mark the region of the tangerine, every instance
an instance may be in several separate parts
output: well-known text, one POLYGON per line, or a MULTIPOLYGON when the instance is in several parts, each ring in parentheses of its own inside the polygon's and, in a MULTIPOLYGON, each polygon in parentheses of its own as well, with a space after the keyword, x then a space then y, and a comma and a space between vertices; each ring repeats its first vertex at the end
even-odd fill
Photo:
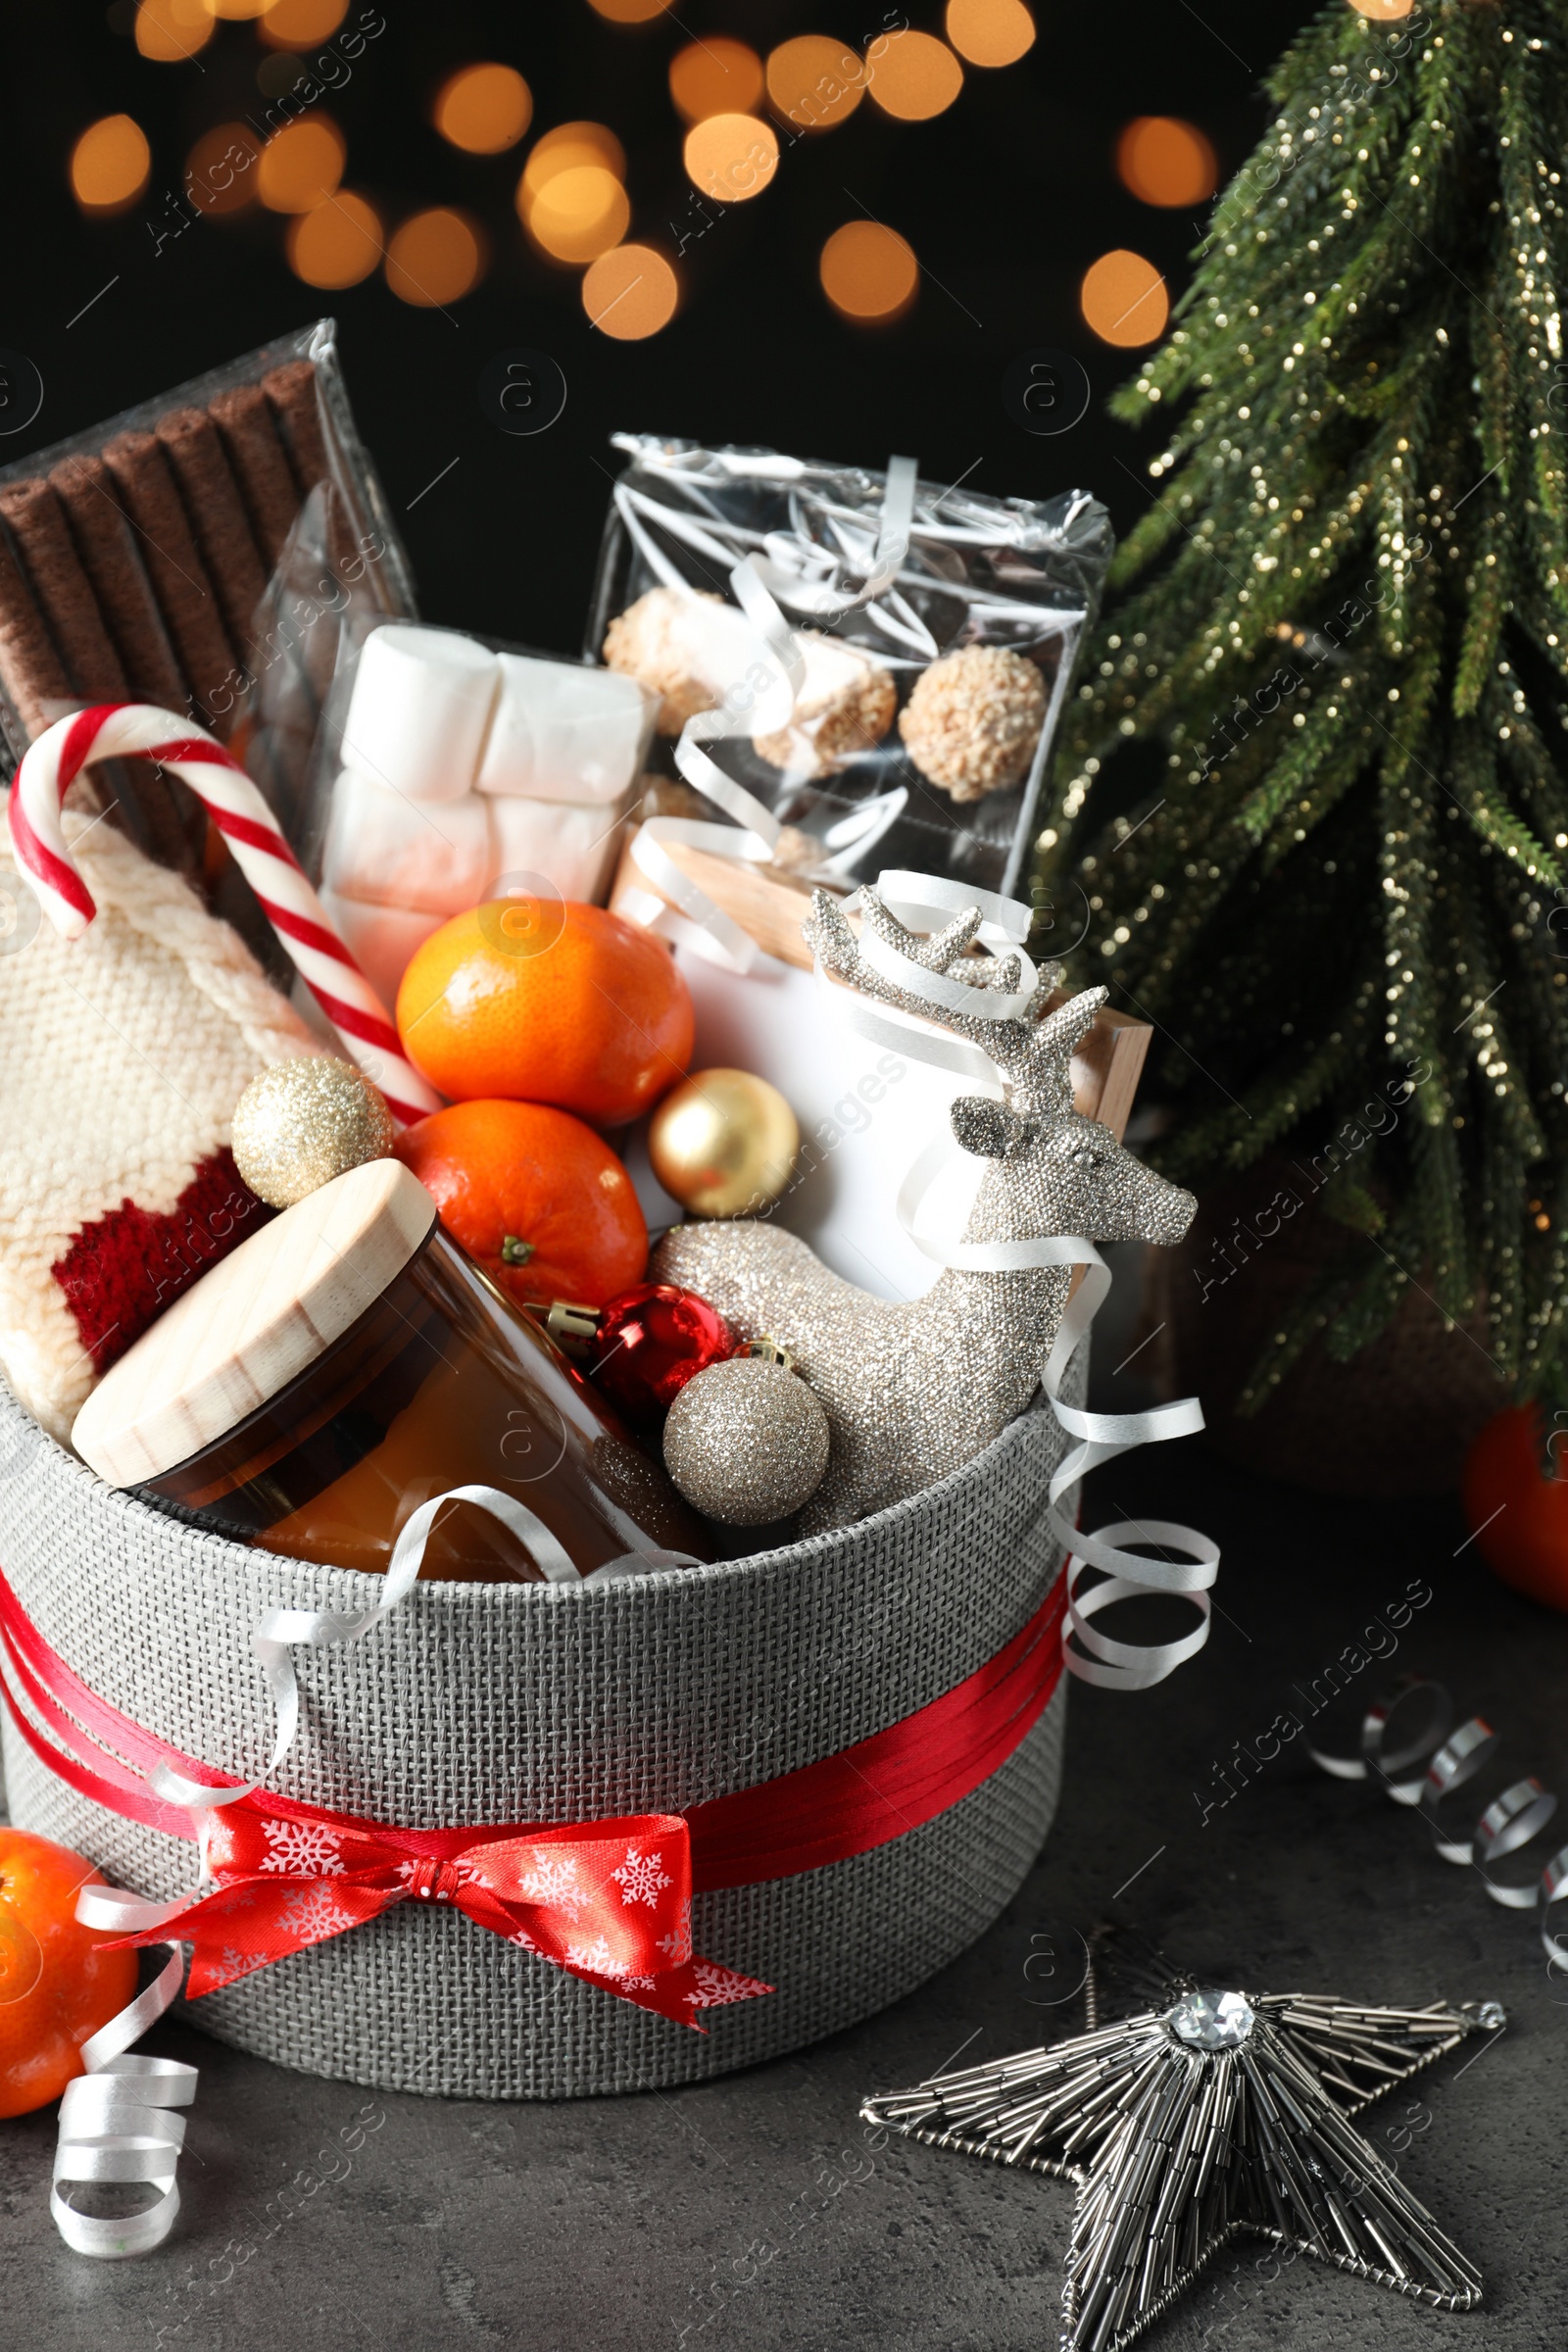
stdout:
POLYGON ((643 928, 602 908, 578 903, 521 896, 483 905, 447 922, 422 943, 408 966, 398 993, 397 1023, 406 1053, 432 1085, 452 1100, 501 1097, 555 1105, 610 1128, 624 1124, 646 1110, 688 1070, 696 1026, 690 992, 667 948, 643 928))
POLYGON ((99 1872, 81 1856, 48 1839, 0 1825, 0 2119, 29 2113, 58 2099, 70 2081, 82 2073, 80 2046, 133 1998, 139 1971, 136 1950, 105 1948, 101 1931, 78 1926, 74 1913, 80 1886, 103 1884, 99 1872))
POLYGON ((498 1285, 518 1301, 565 1299, 597 1307, 644 1276, 648 1250, 647 1227, 631 1179, 619 1159, 593 1130, 564 1110, 537 1103, 482 1099, 457 1102, 420 1120, 398 1136, 393 1150, 434 1197, 444 1225, 498 1285))

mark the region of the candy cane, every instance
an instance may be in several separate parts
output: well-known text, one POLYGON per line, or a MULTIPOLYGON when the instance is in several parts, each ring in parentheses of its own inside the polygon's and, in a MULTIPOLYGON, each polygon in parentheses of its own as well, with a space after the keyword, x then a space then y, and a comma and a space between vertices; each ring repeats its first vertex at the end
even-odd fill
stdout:
POLYGON ((15 858, 54 926, 67 940, 81 936, 97 910, 67 845, 60 813, 64 796, 74 778, 96 760, 130 755, 149 759, 189 784, 222 834, 284 948, 355 1062, 379 1086, 396 1120, 407 1126, 439 1106, 441 1101, 408 1062, 386 1009, 340 940, 256 785, 215 738, 173 713, 146 704, 99 705, 57 722, 28 747, 10 792, 9 826, 15 858))

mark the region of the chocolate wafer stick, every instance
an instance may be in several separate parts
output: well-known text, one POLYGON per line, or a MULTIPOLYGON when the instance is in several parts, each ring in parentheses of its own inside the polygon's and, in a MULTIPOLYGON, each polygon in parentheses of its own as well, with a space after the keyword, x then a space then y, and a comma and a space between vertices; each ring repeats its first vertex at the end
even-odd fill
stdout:
POLYGON ((0 530, 0 677, 30 737, 41 733, 50 720, 44 705, 73 700, 72 683, 7 535, 0 530))
POLYGON ((155 430, 173 472, 232 641, 247 649, 254 638, 256 612, 266 587, 267 577, 243 505, 215 424, 204 411, 185 408, 159 418, 155 430))
POLYGON ((34 478, 0 487, 0 513, 8 526, 41 611, 72 678, 72 692, 89 703, 127 700, 127 681, 87 574, 83 570, 62 508, 46 479, 34 478))
POLYGON ((47 478, 64 508, 83 564, 91 580, 120 655, 132 697, 179 711, 186 704, 186 689, 133 536, 103 459, 79 454, 57 465, 47 478))
POLYGON ((121 434, 107 444, 103 454, 124 509, 139 535, 142 558, 188 688, 206 720, 220 736, 225 734, 239 700, 242 672, 162 448, 151 433, 133 431, 121 434))
POLYGON ((239 385, 216 395, 208 410, 219 428, 266 570, 272 572, 300 509, 300 496, 271 409, 260 385, 239 385))
POLYGON ((273 411, 289 454, 297 486, 302 496, 331 472, 318 415, 314 363, 303 358, 271 369, 262 380, 263 390, 273 411))

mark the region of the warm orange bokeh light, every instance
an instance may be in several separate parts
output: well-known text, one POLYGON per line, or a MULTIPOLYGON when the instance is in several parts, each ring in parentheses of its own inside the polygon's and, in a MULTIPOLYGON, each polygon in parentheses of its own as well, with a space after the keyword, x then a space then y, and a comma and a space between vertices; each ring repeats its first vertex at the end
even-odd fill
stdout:
POLYGON ((532 118, 533 100, 524 77, 510 66, 486 63, 464 67, 447 80, 437 96, 432 118, 438 132, 457 148, 474 154, 497 154, 513 147, 524 134, 532 118))
POLYGON ((360 283, 374 270, 383 254, 381 223, 373 208, 360 197, 342 189, 315 209, 292 220, 285 242, 290 267, 304 282, 318 288, 334 290, 360 283))
POLYGON ((211 39, 217 27, 213 15, 203 0, 140 0, 134 24, 134 39, 138 54, 154 62, 176 62, 195 56, 211 39))
POLYGON ((1127 249, 1115 249, 1093 263, 1081 283, 1081 310, 1086 322, 1102 341, 1120 347, 1138 347, 1154 341, 1163 330, 1169 314, 1169 300, 1159 273, 1149 260, 1127 249))
POLYGON ((588 264, 621 242, 630 220, 630 206, 620 181, 601 164, 576 164, 552 174, 528 205, 524 217, 529 233, 544 251, 560 261, 580 266, 588 264))
POLYGON ((830 302, 845 316, 861 320, 888 320, 907 307, 916 290, 919 270, 913 251, 902 235, 872 220, 856 220, 843 225, 828 238, 819 258, 819 279, 830 302))
POLYGON ((1218 179, 1217 158, 1209 140, 1196 126, 1178 118, 1137 118, 1122 130, 1116 146, 1116 169, 1123 183, 1134 196, 1154 207, 1179 208, 1201 202, 1214 194, 1218 179))
POLYGON ((133 202, 144 190, 150 173, 151 155, 147 138, 129 115, 116 114, 96 121, 79 135, 72 154, 69 171, 74 195, 84 210, 95 213, 116 213, 133 202))
POLYGON ((765 188, 776 172, 779 154, 777 137, 769 125, 754 116, 724 114, 712 116, 691 127, 684 144, 684 161, 688 175, 703 194, 725 204, 746 201, 765 188))
POLYGON ((186 163, 185 193, 188 203, 206 215, 222 215, 240 210, 258 198, 258 165, 262 144, 252 130, 243 122, 227 122, 211 128, 194 144, 186 163))
POLYGON ((259 192, 264 206, 281 213, 308 213, 337 189, 345 162, 346 142, 333 120, 316 112, 282 127, 270 139, 263 150, 258 169, 259 192))
POLYGON ((204 0, 211 15, 218 19, 240 21, 252 20, 265 15, 270 0, 204 0))
POLYGON ((669 262, 653 247, 628 242, 615 248, 591 264, 582 282, 582 301, 591 324, 615 339, 638 340, 658 332, 674 315, 679 289, 677 276, 669 262))
POLYGON ((347 12, 348 0, 270 0, 257 27, 262 39, 270 46, 281 49, 308 48, 328 39, 337 29, 347 12))
POLYGON ((763 93, 763 69, 757 52, 741 41, 719 36, 691 43, 671 60, 668 75, 670 94, 676 110, 689 124, 720 113, 751 113, 758 105, 763 93))
POLYGON ((388 244, 385 278, 394 296, 415 307, 435 308, 457 300, 471 290, 483 273, 487 257, 478 227, 459 212, 448 208, 433 208, 413 216, 398 228, 388 244))
POLYGON ((550 179, 570 169, 585 166, 599 166, 618 181, 624 179, 625 156, 619 141, 609 127, 587 120, 559 125, 538 137, 529 155, 516 190, 515 203, 525 225, 534 200, 550 179))
POLYGON ((612 22, 619 24, 635 24, 649 22, 664 12, 671 0, 591 0, 591 4, 598 14, 612 22))
POLYGON ((1037 31, 1032 15, 1022 0, 948 0, 945 23, 950 43, 968 63, 986 69, 998 69, 1016 63, 1033 45, 1037 31))
POLYGON ((902 121, 921 121, 933 118, 951 106, 962 90, 962 70, 950 47, 933 36, 917 30, 902 29, 871 43, 867 51, 866 84, 874 101, 886 112, 902 121))
POLYGON ((1396 20, 1410 15, 1414 0, 1350 0, 1350 5, 1362 16, 1375 21, 1384 22, 1396 20))
POLYGON ((802 130, 832 127, 852 115, 863 94, 866 69, 855 52, 838 42, 821 35, 805 35, 783 42, 769 54, 765 70, 769 99, 776 112, 802 130))

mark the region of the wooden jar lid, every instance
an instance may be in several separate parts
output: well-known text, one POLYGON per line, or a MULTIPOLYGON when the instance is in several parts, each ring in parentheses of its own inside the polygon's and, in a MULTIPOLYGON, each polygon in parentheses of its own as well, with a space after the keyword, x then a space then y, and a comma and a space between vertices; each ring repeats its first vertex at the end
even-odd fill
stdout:
POLYGON ((165 1474, 235 1427, 311 1364, 372 1304, 426 1240, 437 1215, 430 1194, 400 1161, 380 1158, 351 1170, 278 1215, 185 1292, 106 1374, 77 1415, 71 1437, 76 1452, 112 1487, 128 1487, 165 1474))

